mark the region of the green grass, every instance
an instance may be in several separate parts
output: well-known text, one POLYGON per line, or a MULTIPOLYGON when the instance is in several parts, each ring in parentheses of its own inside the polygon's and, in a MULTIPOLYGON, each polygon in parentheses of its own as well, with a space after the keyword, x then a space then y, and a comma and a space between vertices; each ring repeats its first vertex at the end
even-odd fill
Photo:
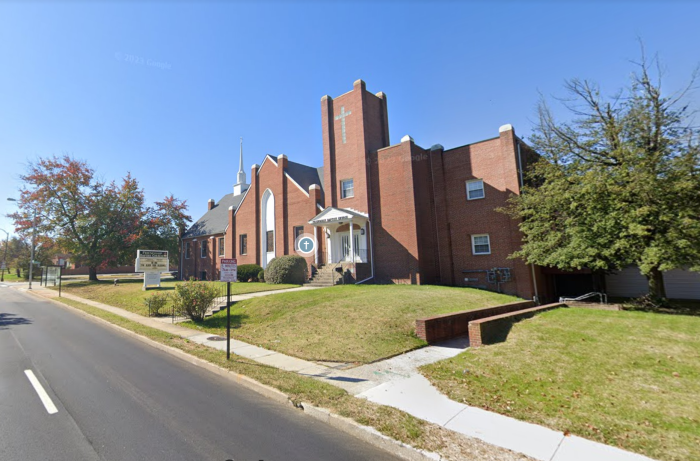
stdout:
MULTIPOLYGON (((424 346, 426 343, 415 335, 415 320, 422 317, 495 305, 516 301, 515 297, 475 289, 432 286, 398 285, 351 285, 314 290, 283 293, 242 301, 231 307, 232 323, 236 328, 231 334, 235 338, 290 355, 309 360, 367 363, 424 346)), ((189 323, 185 325, 216 334, 225 334, 226 312, 222 311, 198 324, 189 323)))
POLYGON ((454 358, 423 367, 421 371, 437 387, 451 399, 640 453, 658 459, 673 461, 700 459, 700 318, 690 316, 568 308, 547 312, 515 325, 504 343, 466 351, 454 358))
MULTIPOLYGON (((28 275, 25 279, 25 273, 18 277, 14 269, 13 268, 11 272, 5 271, 4 276, 4 282, 28 282, 28 275)), ((41 279, 41 269, 36 269, 35 267, 35 271, 33 274, 33 282, 39 282, 41 279)))
MULTIPOLYGON (((140 315, 148 316, 148 310, 143 301, 157 291, 174 293, 176 282, 172 280, 161 282, 161 288, 150 288, 146 291, 142 291, 143 279, 119 279, 119 284, 115 286, 113 280, 105 280, 96 282, 84 281, 64 283, 62 287, 62 291, 87 299, 122 308, 140 315)), ((297 287, 299 285, 274 285, 263 283, 231 283, 231 294, 235 295, 297 287)), ((212 282, 222 287, 226 287, 224 282, 212 282)), ((50 287, 57 290, 58 287, 50 287)))
POLYGON ((390 407, 378 405, 363 399, 355 398, 342 389, 314 379, 265 365, 237 356, 231 360, 226 360, 225 353, 141 324, 91 306, 65 298, 58 298, 56 300, 160 343, 180 350, 235 373, 247 376, 259 382, 275 388, 285 393, 294 404, 304 402, 323 408, 367 426, 373 427, 383 434, 420 449, 442 453, 450 460, 479 459, 484 453, 504 460, 511 461, 522 459, 506 450, 489 446, 476 440, 467 440, 450 431, 416 418, 411 415, 390 407))
POLYGON ((24 277, 18 277, 15 272, 16 271, 9 272, 5 271, 4 277, 3 277, 5 282, 23 282, 25 281, 24 277))

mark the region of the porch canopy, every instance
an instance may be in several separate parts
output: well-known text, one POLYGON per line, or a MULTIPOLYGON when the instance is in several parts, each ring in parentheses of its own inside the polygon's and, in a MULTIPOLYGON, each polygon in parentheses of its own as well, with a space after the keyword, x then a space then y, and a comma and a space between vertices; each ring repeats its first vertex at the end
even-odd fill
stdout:
POLYGON ((328 252, 327 259, 328 263, 349 262, 368 262, 368 244, 367 239, 369 220, 368 215, 355 210, 332 207, 328 207, 308 222, 313 226, 325 228, 326 247, 328 252))

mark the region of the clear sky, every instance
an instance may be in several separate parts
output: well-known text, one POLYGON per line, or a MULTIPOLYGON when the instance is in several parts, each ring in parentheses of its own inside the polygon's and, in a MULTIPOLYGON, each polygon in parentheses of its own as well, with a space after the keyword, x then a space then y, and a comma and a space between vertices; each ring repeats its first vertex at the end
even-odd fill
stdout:
POLYGON ((31 159, 65 153, 87 161, 106 180, 119 179, 130 171, 144 189, 149 204, 169 194, 187 200, 194 220, 204 213, 208 198, 218 200, 232 189, 238 167, 239 136, 244 138, 245 173, 267 153, 314 166, 322 165, 320 98, 326 94, 334 97, 352 89, 355 79, 364 79, 369 91, 387 93, 392 144, 408 133, 424 148, 439 143, 449 148, 496 136, 499 126, 510 122, 525 140, 530 134, 539 95, 563 95, 562 82, 573 77, 596 79, 608 94, 626 84, 639 50, 638 37, 644 41, 649 54, 660 54, 666 69, 666 89, 680 89, 700 61, 700 1, 518 2, 307 2, 41 2, 0 3, 0 198, 0 228, 11 230, 11 222, 3 216, 16 208, 4 198, 18 195, 19 177, 31 159))

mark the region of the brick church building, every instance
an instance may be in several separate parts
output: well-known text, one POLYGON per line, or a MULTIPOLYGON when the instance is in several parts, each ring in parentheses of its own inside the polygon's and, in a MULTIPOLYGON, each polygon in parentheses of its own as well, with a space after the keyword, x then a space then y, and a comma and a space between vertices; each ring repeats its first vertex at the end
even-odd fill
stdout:
POLYGON ((392 283, 435 284, 477 287, 530 298, 541 295, 547 286, 541 269, 507 257, 520 247, 521 238, 516 221, 494 209, 504 205, 511 194, 519 194, 523 179, 522 172, 536 155, 516 135, 511 125, 504 125, 488 139, 449 149, 437 144, 427 149, 417 145, 409 135, 396 144, 390 142, 386 94, 368 92, 364 81, 357 80, 350 91, 336 98, 321 97, 323 149, 323 162, 320 168, 292 162, 284 155, 264 157, 261 163, 252 166, 249 184, 243 169, 242 147, 239 172, 232 192, 217 201, 209 200, 208 210, 182 237, 181 277, 216 280, 221 258, 236 258, 239 264, 255 263, 265 267, 276 255, 303 254, 315 279, 343 271, 347 283, 392 283), (309 236, 316 241, 314 252, 305 254, 297 252, 301 236, 309 236))

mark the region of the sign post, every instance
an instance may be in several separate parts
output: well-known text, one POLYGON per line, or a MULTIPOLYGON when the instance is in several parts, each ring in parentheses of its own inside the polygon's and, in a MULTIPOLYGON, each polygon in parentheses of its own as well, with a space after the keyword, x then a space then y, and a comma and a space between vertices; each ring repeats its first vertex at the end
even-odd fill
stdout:
POLYGON ((135 272, 144 272, 144 281, 143 290, 145 291, 149 285, 156 285, 160 288, 161 278, 160 280, 161 272, 169 270, 169 262, 168 251, 162 250, 137 250, 137 255, 135 267, 135 272))
POLYGON ((226 352, 228 361, 230 358, 230 307, 231 303, 230 298, 230 284, 237 281, 237 259, 221 259, 220 280, 227 283, 227 300, 226 304, 227 310, 227 343, 226 352))

